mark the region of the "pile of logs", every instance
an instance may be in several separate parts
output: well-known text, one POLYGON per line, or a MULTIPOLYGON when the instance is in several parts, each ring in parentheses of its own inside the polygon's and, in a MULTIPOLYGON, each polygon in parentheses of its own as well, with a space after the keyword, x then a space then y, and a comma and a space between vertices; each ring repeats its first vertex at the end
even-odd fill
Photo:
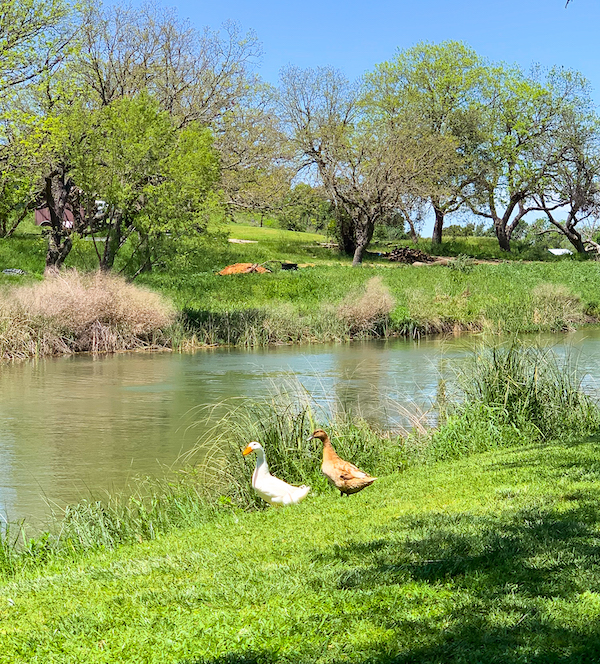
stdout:
POLYGON ((434 258, 419 250, 408 247, 396 247, 389 253, 388 257, 390 261, 407 263, 411 264, 417 262, 431 262, 435 260, 434 258))

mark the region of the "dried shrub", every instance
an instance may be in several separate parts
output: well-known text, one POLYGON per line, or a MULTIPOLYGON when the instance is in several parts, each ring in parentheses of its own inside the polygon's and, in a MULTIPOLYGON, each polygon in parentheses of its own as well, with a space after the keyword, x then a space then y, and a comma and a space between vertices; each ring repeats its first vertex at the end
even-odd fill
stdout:
POLYGON ((395 300, 392 296, 380 277, 374 277, 367 282, 364 294, 350 293, 337 310, 338 318, 348 326, 351 334, 379 334, 382 326, 386 323, 392 310, 395 306, 395 300))
POLYGON ((175 312, 171 304, 160 295, 127 282, 119 276, 101 273, 81 274, 74 270, 58 274, 50 274, 42 281, 31 286, 19 287, 4 293, 0 301, 0 347, 3 357, 25 357, 85 351, 98 352, 111 352, 153 345, 169 345, 164 330, 175 320, 175 312))
POLYGON ((575 325, 585 321, 585 308, 579 297, 572 292, 567 286, 561 284, 541 283, 532 290, 533 311, 533 323, 554 330, 567 330, 574 329, 575 325))

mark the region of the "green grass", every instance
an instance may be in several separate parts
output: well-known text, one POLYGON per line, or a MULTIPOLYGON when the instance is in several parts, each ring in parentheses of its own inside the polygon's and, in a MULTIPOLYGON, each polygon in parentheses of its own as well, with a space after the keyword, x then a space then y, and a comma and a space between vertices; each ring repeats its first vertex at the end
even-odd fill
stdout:
POLYGON ((332 492, 310 496, 300 506, 249 513, 231 512, 203 525, 149 542, 96 553, 67 563, 55 562, 0 586, 0 662, 136 662, 217 664, 285 662, 339 663, 558 662, 571 664, 596 661, 600 650, 600 572, 597 554, 600 537, 600 458, 597 439, 580 443, 490 452, 454 462, 415 467, 380 479, 373 487, 344 500, 332 492))
MULTIPOLYGON (((185 312, 188 325, 187 337, 192 343, 254 345, 277 343, 340 341, 357 336, 352 325, 338 314, 345 297, 360 298, 368 281, 377 276, 396 303, 389 316, 370 329, 360 331, 360 336, 417 335, 464 330, 506 332, 561 331, 600 319, 600 266, 595 262, 565 258, 533 262, 513 261, 473 265, 461 257, 451 266, 411 267, 370 255, 361 269, 350 268, 350 259, 318 244, 325 236, 231 223, 218 233, 200 241, 179 240, 174 251, 165 253, 154 271, 139 276, 137 282, 170 296, 178 309, 185 312), (215 272, 234 262, 269 263, 274 273, 219 276, 215 272), (279 260, 307 266, 295 271, 279 270, 279 260), (233 238, 257 240, 252 244, 227 243, 223 230, 233 238)), ((0 285, 42 277, 45 251, 42 238, 31 234, 0 241, 0 266, 26 268, 29 277, 12 277, 0 274, 0 285)), ((443 246, 445 253, 480 255, 491 252, 494 238, 462 238, 443 246)), ((66 265, 89 271, 95 267, 96 260, 91 241, 76 241, 66 265)), ((126 251, 119 266, 128 258, 126 251)))

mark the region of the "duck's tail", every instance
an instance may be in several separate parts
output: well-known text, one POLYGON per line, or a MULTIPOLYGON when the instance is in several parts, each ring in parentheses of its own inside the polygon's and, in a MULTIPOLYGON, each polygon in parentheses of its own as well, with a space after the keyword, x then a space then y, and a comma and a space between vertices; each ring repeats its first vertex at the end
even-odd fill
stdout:
POLYGON ((292 503, 298 503, 306 497, 310 491, 311 487, 305 485, 301 485, 290 495, 292 503))

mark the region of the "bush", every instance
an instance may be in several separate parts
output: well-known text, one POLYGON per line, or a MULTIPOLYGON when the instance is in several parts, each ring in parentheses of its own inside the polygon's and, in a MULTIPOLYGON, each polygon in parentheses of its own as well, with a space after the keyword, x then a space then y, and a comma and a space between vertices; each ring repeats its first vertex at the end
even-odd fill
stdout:
POLYGON ((522 431, 537 432, 537 439, 546 439, 588 434, 600 427, 600 412, 596 403, 583 391, 577 370, 568 358, 562 361, 550 350, 532 346, 526 347, 515 342, 508 345, 481 349, 474 356, 459 381, 467 403, 481 403, 492 408, 501 409, 505 414, 506 422, 522 431))
POLYGON ((338 316, 348 327, 352 335, 371 333, 377 333, 389 319, 390 314, 395 306, 395 301, 380 277, 373 277, 367 282, 364 294, 350 293, 338 309, 338 316))
POLYGON ((98 272, 86 275, 71 271, 49 275, 42 281, 30 286, 21 286, 5 291, 0 298, 0 354, 5 358, 26 357, 86 351, 95 352, 110 352, 154 345, 168 345, 169 341, 163 331, 175 321, 175 310, 163 296, 136 286, 115 275, 98 272))

